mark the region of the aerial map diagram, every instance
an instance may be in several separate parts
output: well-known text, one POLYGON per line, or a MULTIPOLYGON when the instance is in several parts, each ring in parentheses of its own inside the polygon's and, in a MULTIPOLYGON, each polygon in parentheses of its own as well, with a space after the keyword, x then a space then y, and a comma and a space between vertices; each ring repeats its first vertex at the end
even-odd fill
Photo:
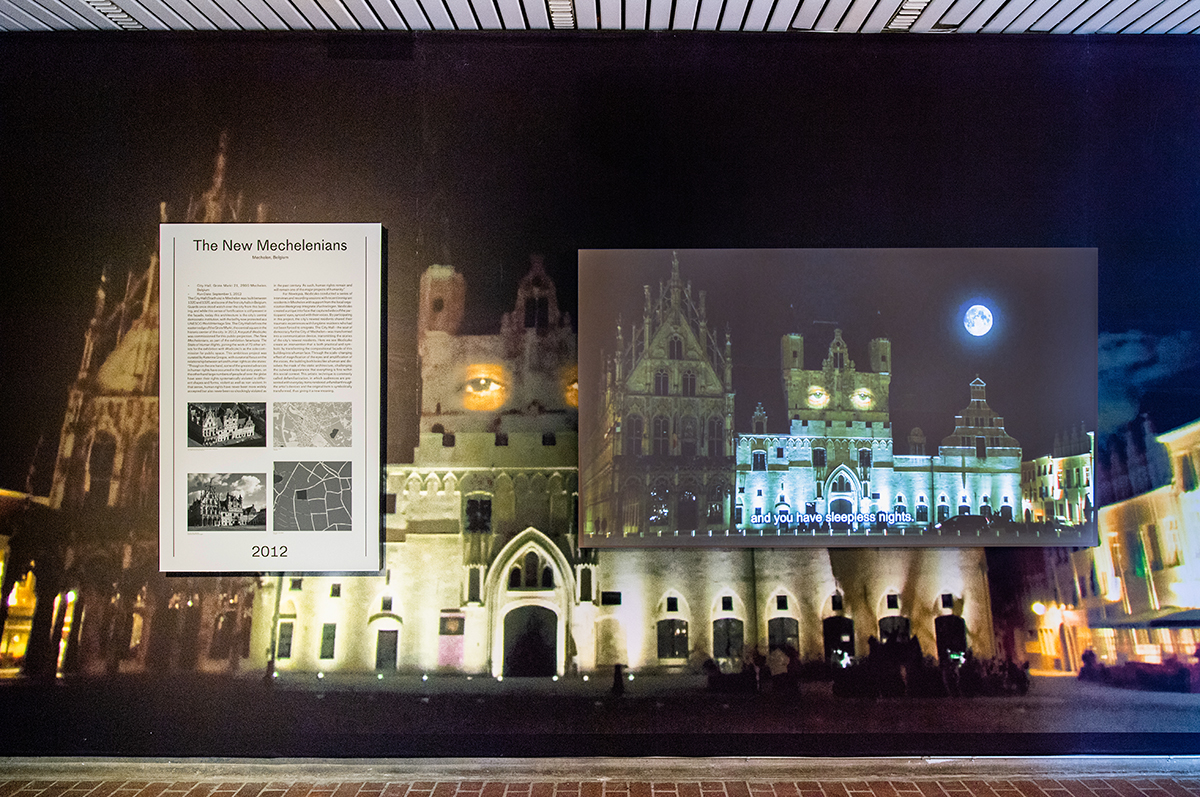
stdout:
POLYGON ((351 462, 275 462, 274 467, 274 529, 278 531, 336 531, 351 530, 351 462))
POLYGON ((274 447, 348 447, 352 446, 351 425, 351 402, 294 402, 286 401, 273 404, 274 447))

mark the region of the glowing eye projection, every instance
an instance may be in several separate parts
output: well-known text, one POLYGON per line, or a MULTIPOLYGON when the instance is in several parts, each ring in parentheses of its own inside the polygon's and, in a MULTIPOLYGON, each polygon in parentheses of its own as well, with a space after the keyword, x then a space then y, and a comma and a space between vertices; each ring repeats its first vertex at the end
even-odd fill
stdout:
POLYGON ((868 409, 874 404, 874 398, 872 392, 866 388, 858 388, 851 396, 851 401, 854 406, 859 409, 868 409))
POLYGON ((485 411, 499 409, 505 402, 508 391, 503 367, 492 364, 477 364, 468 368, 466 380, 462 390, 464 408, 468 410, 485 411))
POLYGON ((830 396, 828 392, 822 387, 816 386, 811 386, 808 391, 807 402, 810 407, 817 408, 824 408, 829 404, 830 396))
POLYGON ((579 388, 578 379, 578 370, 577 366, 570 366, 563 369, 563 393, 566 404, 571 407, 578 407, 578 392, 579 388))
POLYGON ((974 304, 964 314, 963 322, 965 329, 972 335, 978 337, 988 334, 993 325, 993 316, 989 308, 980 304, 974 304))

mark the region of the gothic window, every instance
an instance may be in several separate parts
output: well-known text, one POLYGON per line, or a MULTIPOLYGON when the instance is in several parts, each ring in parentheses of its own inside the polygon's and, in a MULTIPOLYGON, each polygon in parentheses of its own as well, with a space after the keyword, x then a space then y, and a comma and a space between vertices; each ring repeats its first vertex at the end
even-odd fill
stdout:
POLYGON ((940 523, 944 522, 949 518, 950 510, 948 505, 943 503, 938 505, 937 510, 937 522, 940 523))
POLYGON ((669 359, 674 360, 681 360, 683 357, 683 343, 681 338, 677 336, 670 338, 669 345, 669 359))
POLYGON ((491 530, 491 517, 492 511, 491 498, 469 498, 466 503, 466 530, 470 532, 487 532, 491 530))
POLYGON ((583 602, 590 602, 592 599, 592 573, 590 568, 585 567, 580 569, 580 600, 583 602))
POLYGON ((682 395, 686 397, 692 397, 696 395, 696 374, 690 371, 686 371, 682 377, 682 395))
POLYGON ((90 448, 88 463, 88 489, 84 505, 89 509, 101 508, 107 506, 112 478, 116 449, 116 441, 110 434, 100 433, 94 437, 90 448))
POLYGON ((824 468, 826 465, 826 450, 823 448, 814 448, 812 451, 812 459, 814 467, 819 468, 824 468))
POLYGON ((627 535, 634 535, 639 534, 645 519, 645 514, 643 502, 643 491, 641 485, 635 480, 631 479, 625 483, 620 496, 621 504, 621 524, 623 533, 627 535))
POLYGON ((679 494, 677 511, 678 521, 678 528, 682 530, 695 530, 698 526, 698 503, 695 489, 686 486, 679 494))
POLYGON ((481 598, 480 570, 474 567, 469 570, 468 577, 468 593, 467 600, 470 602, 480 602, 481 598))
POLYGON ((656 416, 653 422, 653 454, 660 456, 670 454, 670 440, 669 419, 663 416, 656 416))
POLYGON ((291 659, 291 653, 294 629, 294 623, 291 621, 284 621, 279 624, 279 630, 276 648, 276 659, 291 659))
POLYGON ((766 471, 766 451, 754 451, 752 454, 752 469, 755 471, 766 471))
POLYGON ((626 420, 624 434, 624 451, 626 455, 639 456, 642 454, 643 420, 639 415, 631 415, 626 420))
POLYGON ((723 439, 723 424, 721 419, 717 417, 711 417, 708 422, 708 455, 711 457, 721 456, 724 452, 723 439))
POLYGON ((928 521, 929 514, 927 505, 921 504, 916 507, 916 521, 922 523, 927 523, 928 521))
POLYGON ((844 598, 840 593, 836 593, 831 596, 831 610, 835 612, 840 612, 844 611, 844 598))
POLYGON ((721 485, 717 485, 712 488, 709 497, 707 512, 707 521, 711 524, 721 524, 724 520, 724 513, 723 509, 724 501, 724 489, 721 485))
POLYGON ((520 567, 513 567, 510 572, 509 581, 509 589, 515 589, 520 588, 522 581, 521 571, 520 567))
POLYGON ((324 659, 333 659, 335 654, 336 624, 332 623, 325 623, 322 627, 322 632, 319 658, 324 659))
POLYGON ((715 658, 723 658, 740 659, 743 648, 743 624, 741 620, 734 618, 721 618, 713 622, 713 654, 715 658))
POLYGON ((548 313, 548 297, 532 297, 525 300, 525 328, 532 328, 543 329, 549 326, 548 313))
POLYGON ((649 522, 651 526, 666 526, 669 521, 669 490, 665 481, 658 481, 651 489, 649 495, 649 522))
POLYGON ((685 417, 682 424, 681 451, 682 456, 694 457, 697 453, 697 426, 695 418, 689 417, 685 417))
POLYGON ((656 371, 654 378, 654 394, 660 396, 666 396, 669 392, 669 378, 666 371, 656 371))
POLYGON ((548 566, 543 568, 541 576, 541 588, 546 589, 553 588, 554 584, 553 577, 553 570, 548 566))
POLYGON ((535 552, 529 550, 524 558, 524 586, 528 588, 533 588, 538 586, 539 558, 535 552))
POLYGON ((687 621, 679 619, 664 619, 657 622, 658 654, 659 659, 681 659, 688 657, 688 626, 687 621))
POLYGON ((861 469, 865 470, 870 468, 872 463, 872 453, 870 449, 860 449, 858 453, 859 464, 861 469))
POLYGON ((789 617, 775 617, 768 620, 768 650, 784 649, 799 650, 799 625, 796 619, 789 617))

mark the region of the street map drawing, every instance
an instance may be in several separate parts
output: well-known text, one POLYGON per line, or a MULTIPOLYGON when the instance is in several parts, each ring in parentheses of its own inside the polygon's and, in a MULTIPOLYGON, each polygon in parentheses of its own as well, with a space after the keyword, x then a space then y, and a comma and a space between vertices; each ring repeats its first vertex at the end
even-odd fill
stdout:
POLYGON ((339 531, 351 529, 351 462, 275 462, 274 467, 274 530, 279 531, 339 531))
POLYGON ((352 447, 351 426, 351 402, 304 402, 276 401, 273 407, 274 432, 273 447, 352 447))

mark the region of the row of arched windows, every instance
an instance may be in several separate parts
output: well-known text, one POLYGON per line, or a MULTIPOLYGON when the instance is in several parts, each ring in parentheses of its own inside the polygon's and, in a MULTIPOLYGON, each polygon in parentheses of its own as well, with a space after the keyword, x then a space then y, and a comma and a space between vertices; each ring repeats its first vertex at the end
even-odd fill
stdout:
POLYGON ((639 456, 647 455, 664 456, 669 455, 692 456, 703 455, 713 457, 725 455, 724 434, 724 423, 720 417, 714 416, 708 419, 706 437, 700 438, 701 429, 695 417, 686 416, 673 423, 669 417, 662 415, 654 416, 651 420, 649 438, 647 442, 645 421, 640 415, 631 414, 624 420, 623 451, 626 455, 639 456))
POLYGON ((621 511, 625 534, 636 533, 644 529, 689 531, 712 526, 725 527, 727 523, 726 506, 727 490, 723 484, 711 485, 707 490, 692 481, 674 487, 665 479, 660 479, 644 490, 642 483, 630 480, 620 493, 621 511))
MULTIPOLYGON (((680 387, 682 397, 696 397, 697 381, 697 374, 692 371, 685 371, 681 377, 680 387)), ((670 380, 669 373, 664 370, 655 371, 653 395, 660 396, 670 395, 670 380)))

